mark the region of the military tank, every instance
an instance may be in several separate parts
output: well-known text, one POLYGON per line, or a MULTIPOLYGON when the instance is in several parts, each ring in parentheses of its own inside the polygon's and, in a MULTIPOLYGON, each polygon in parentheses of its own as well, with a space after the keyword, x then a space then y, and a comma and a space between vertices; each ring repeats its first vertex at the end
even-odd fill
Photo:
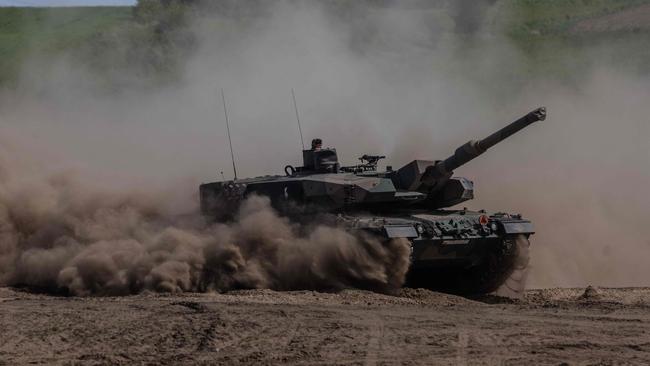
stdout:
POLYGON ((496 292, 508 296, 518 297, 523 290, 528 263, 529 238, 534 232, 533 224, 519 214, 489 213, 483 210, 476 211, 452 208, 474 198, 473 182, 467 178, 454 176, 454 170, 476 158, 495 145, 535 122, 546 120, 546 110, 542 106, 483 139, 470 141, 456 149, 452 155, 443 160, 415 160, 396 170, 388 166, 385 171, 378 170, 378 162, 385 156, 367 155, 360 157, 360 165, 340 166, 336 149, 318 147, 303 151, 303 167, 285 166, 285 175, 278 175, 207 183, 200 186, 201 213, 216 220, 228 220, 230 215, 247 196, 254 194, 267 196, 276 210, 289 218, 300 221, 317 220, 335 224, 352 232, 377 236, 386 241, 399 238, 408 240, 411 247, 411 262, 405 285, 464 295, 478 295, 496 292))

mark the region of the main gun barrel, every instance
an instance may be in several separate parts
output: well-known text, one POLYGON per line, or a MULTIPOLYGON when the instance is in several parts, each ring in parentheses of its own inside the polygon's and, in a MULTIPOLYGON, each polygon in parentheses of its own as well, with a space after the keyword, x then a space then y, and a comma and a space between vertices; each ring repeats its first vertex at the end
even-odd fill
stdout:
POLYGON ((539 121, 545 120, 546 116, 546 111, 545 107, 540 107, 492 134, 481 140, 473 140, 468 142, 457 149, 453 154, 443 161, 436 164, 436 170, 443 174, 450 173, 457 168, 463 165, 477 157, 493 146, 533 123, 539 121))

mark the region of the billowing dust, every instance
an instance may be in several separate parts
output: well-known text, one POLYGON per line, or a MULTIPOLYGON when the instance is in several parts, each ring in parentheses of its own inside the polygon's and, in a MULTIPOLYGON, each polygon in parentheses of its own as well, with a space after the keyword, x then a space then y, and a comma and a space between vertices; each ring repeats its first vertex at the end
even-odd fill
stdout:
MULTIPOLYGON (((388 155, 386 163, 397 169, 413 159, 442 160, 469 139, 483 137, 539 106, 548 107, 548 119, 522 131, 455 172, 475 182, 475 200, 461 204, 469 208, 520 213, 534 222, 537 232, 531 239, 531 284, 536 287, 645 285, 650 274, 647 218, 650 214, 650 158, 648 112, 649 78, 611 62, 611 53, 618 52, 621 59, 638 55, 638 49, 588 49, 592 63, 582 68, 569 53, 564 61, 578 71, 574 79, 562 80, 539 58, 524 53, 497 29, 485 27, 501 2, 482 1, 488 12, 475 14, 474 1, 463 1, 455 34, 436 26, 444 23, 435 8, 426 10, 404 6, 360 7, 354 21, 333 15, 316 2, 277 1, 270 4, 266 16, 241 22, 224 15, 208 15, 190 19, 198 48, 184 60, 181 83, 145 92, 134 87, 116 95, 97 94, 89 69, 72 56, 54 60, 30 60, 24 67, 18 90, 0 90, 0 147, 6 150, 9 142, 25 148, 20 151, 0 151, 2 283, 72 289, 74 293, 132 292, 144 289, 223 289, 235 286, 286 288, 362 284, 372 287, 401 282, 405 263, 370 240, 357 247, 354 238, 333 228, 298 228, 277 217, 260 198, 249 202, 232 225, 205 226, 193 211, 197 203, 190 200, 199 183, 233 177, 219 90, 224 88, 229 109, 235 158, 240 177, 282 173, 285 164, 300 165, 300 142, 290 91, 295 88, 305 139, 320 137, 326 146, 337 147, 342 165, 352 164, 363 154, 388 155), (542 78, 531 76, 530 67, 541 68, 542 78), (27 156, 38 157, 38 167, 25 161, 27 156), (85 178, 77 180, 71 168, 85 178), (54 66, 45 74, 43 64, 54 66)), ((547 46, 540 54, 564 52, 547 46)), ((137 75, 125 74, 123 79, 137 79, 137 75)))
POLYGON ((13 167, 5 158, 0 165, 2 174, 0 182, 0 286, 26 286, 49 292, 59 292, 77 295, 106 294, 114 295, 135 293, 145 290, 168 292, 193 291, 223 291, 237 288, 304 289, 331 290, 352 287, 389 291, 400 288, 408 267, 409 249, 407 241, 393 241, 385 245, 375 238, 354 236, 338 228, 324 226, 300 227, 277 215, 266 198, 254 197, 247 199, 231 224, 209 224, 196 214, 179 216, 168 212, 161 203, 165 196, 148 193, 102 191, 63 175, 45 176, 23 165, 13 167))

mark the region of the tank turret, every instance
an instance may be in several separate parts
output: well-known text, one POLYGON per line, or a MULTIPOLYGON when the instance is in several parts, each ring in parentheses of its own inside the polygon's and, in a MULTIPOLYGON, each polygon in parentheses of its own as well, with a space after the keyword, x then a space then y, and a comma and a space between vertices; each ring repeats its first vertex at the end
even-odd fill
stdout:
POLYGON ((371 211, 389 211, 404 207, 413 208, 435 208, 450 207, 473 198, 473 182, 465 178, 452 176, 454 170, 482 154, 491 147, 536 121, 544 120, 546 115, 545 108, 539 108, 481 140, 472 140, 461 146, 449 157, 441 161, 415 160, 397 170, 377 171, 377 162, 385 156, 365 155, 359 158, 362 164, 340 167, 336 150, 329 148, 303 150, 303 166, 295 167, 289 165, 285 166, 285 176, 268 176, 223 182, 209 183, 201 186, 201 202, 204 213, 233 212, 233 208, 246 196, 254 193, 268 196, 277 209, 291 216, 291 209, 301 206, 300 214, 304 213, 304 205, 312 210, 371 211))

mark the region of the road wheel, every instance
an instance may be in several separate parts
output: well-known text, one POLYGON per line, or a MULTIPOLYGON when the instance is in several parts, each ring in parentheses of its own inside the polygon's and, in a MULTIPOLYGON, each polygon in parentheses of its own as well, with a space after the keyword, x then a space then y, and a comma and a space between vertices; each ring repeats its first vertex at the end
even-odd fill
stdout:
POLYGON ((529 240, 524 234, 505 238, 499 245, 488 249, 484 259, 480 264, 467 270, 467 273, 460 275, 457 292, 471 296, 478 295, 493 294, 499 296, 514 298, 522 298, 528 270, 529 256, 529 240))

